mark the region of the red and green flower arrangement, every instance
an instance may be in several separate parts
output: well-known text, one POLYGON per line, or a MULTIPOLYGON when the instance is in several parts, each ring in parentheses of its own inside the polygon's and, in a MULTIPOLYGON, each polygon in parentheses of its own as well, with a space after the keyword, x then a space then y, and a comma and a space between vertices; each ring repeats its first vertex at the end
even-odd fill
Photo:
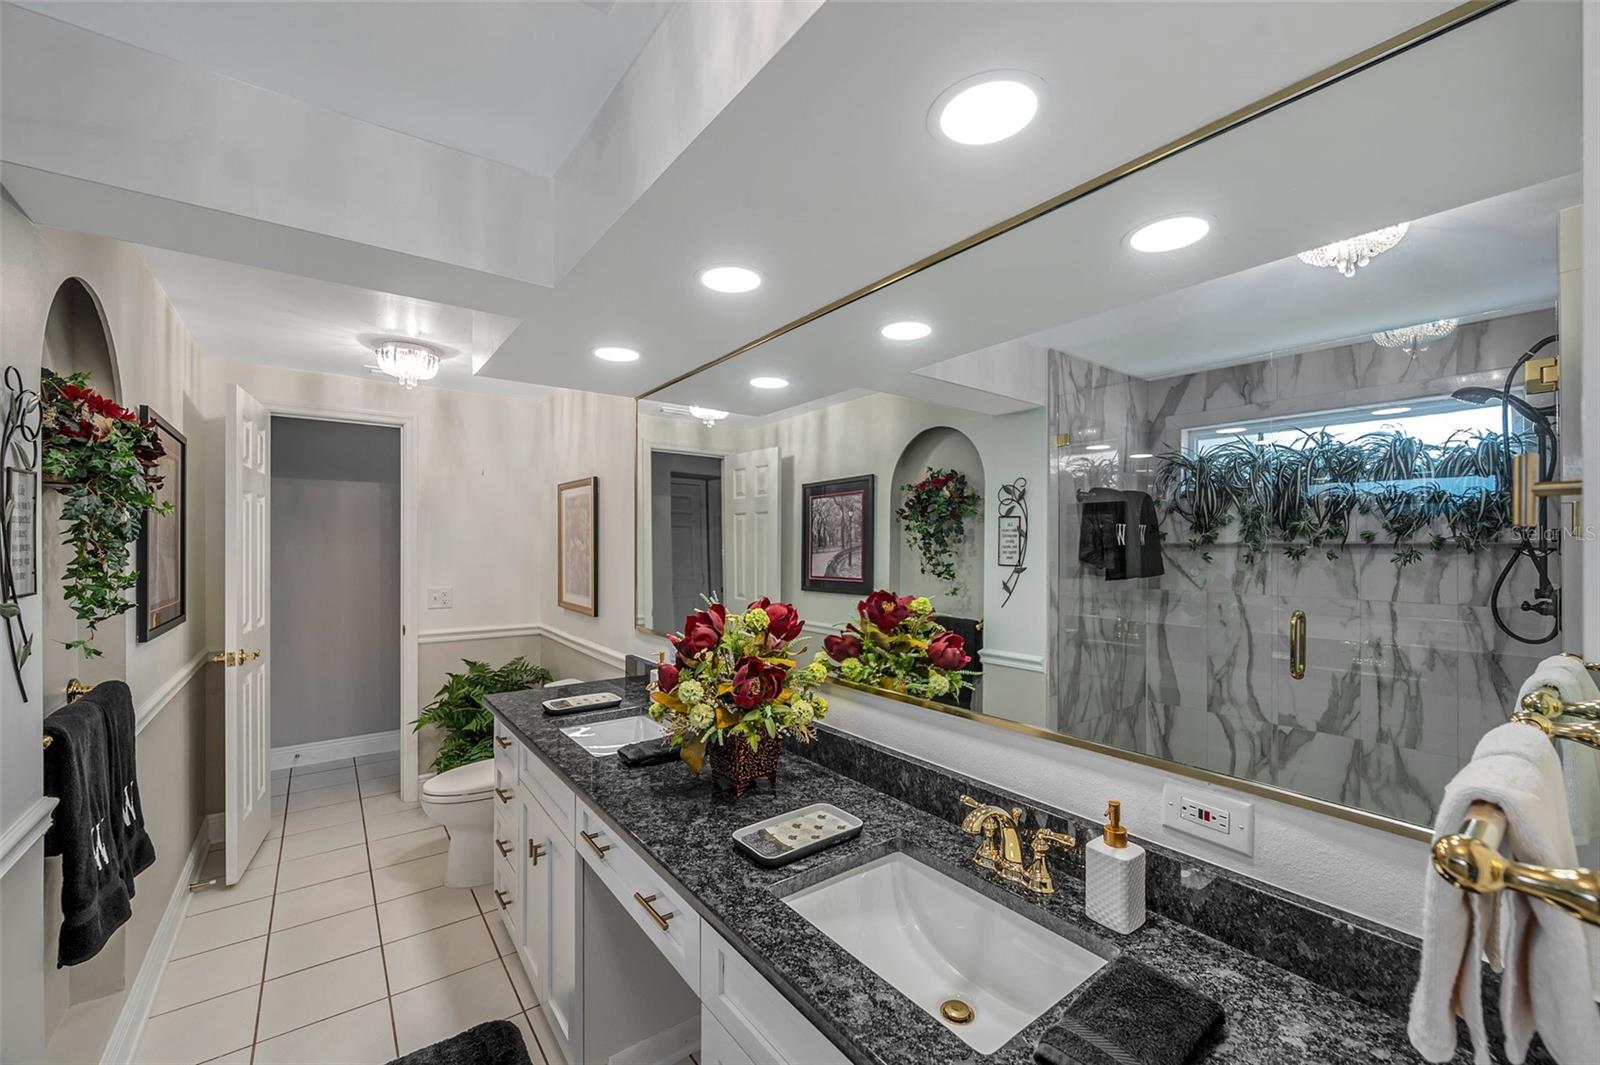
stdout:
POLYGON ((88 386, 88 374, 80 373, 65 377, 44 369, 41 375, 41 463, 47 482, 65 494, 62 516, 67 526, 65 541, 73 552, 64 574, 64 594, 86 634, 65 644, 91 658, 102 653, 91 644, 97 625, 134 607, 128 594, 138 584, 129 548, 137 539, 144 510, 170 513, 172 503, 158 504, 154 493, 161 483, 155 469, 164 452, 154 426, 88 386))
POLYGON ((852 683, 877 687, 923 698, 942 698, 956 695, 970 685, 971 674, 964 669, 972 662, 961 635, 946 629, 934 619, 934 606, 927 597, 900 596, 880 588, 858 603, 858 621, 823 641, 827 652, 838 664, 839 675, 852 683))
POLYGON ((715 601, 685 619, 682 633, 670 639, 676 651, 675 663, 661 665, 649 713, 666 727, 669 743, 680 749, 680 757, 698 775, 709 752, 715 778, 726 778, 739 794, 756 772, 775 779, 777 748, 783 736, 794 735, 810 743, 812 722, 826 716, 829 702, 814 690, 828 678, 823 654, 802 668, 795 659, 805 650, 796 643, 805 625, 792 604, 774 603, 764 596, 741 613, 732 613, 715 601))
POLYGON ((955 556, 964 538, 966 520, 981 513, 981 498, 971 487, 965 474, 953 469, 938 469, 930 467, 922 480, 900 487, 905 494, 902 505, 896 512, 908 541, 918 553, 922 573, 950 584, 949 594, 958 594, 955 556))

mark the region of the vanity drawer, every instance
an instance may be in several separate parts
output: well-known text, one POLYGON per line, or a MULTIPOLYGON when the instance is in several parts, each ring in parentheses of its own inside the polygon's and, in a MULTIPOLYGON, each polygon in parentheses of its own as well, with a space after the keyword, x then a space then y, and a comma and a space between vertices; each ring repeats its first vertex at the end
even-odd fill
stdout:
POLYGON ((692 987, 699 981, 700 921, 698 916, 682 897, 584 803, 579 801, 576 807, 579 837, 577 848, 583 859, 618 900, 622 907, 692 987))
POLYGON ((517 752, 521 744, 499 718, 495 718, 493 729, 493 754, 498 775, 514 776, 516 771, 517 752))
POLYGON ((527 801, 525 791, 520 793, 509 803, 502 803, 497 800, 490 803, 493 810, 493 837, 497 858, 509 861, 515 857, 517 843, 521 836, 526 817, 520 805, 527 801))
POLYGON ((848 1058, 719 935, 708 925, 702 925, 700 958, 701 970, 698 983, 702 1004, 748 1057, 741 1060, 787 1065, 846 1065, 848 1058))
POLYGON ((576 843, 574 827, 574 806, 576 799, 574 792, 534 751, 525 745, 518 743, 515 747, 518 760, 518 777, 539 802, 550 818, 556 831, 570 842, 576 843))
POLYGON ((493 890, 495 899, 499 904, 500 916, 505 922, 514 944, 522 944, 523 930, 521 888, 518 867, 497 854, 494 861, 493 890))

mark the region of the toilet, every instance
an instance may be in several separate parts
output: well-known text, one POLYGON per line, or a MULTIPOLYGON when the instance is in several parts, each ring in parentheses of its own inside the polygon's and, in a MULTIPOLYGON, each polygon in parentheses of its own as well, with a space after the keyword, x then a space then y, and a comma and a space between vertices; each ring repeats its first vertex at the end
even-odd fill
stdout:
MULTIPOLYGON (((493 877, 493 808, 491 802, 496 784, 494 758, 489 758, 451 769, 427 779, 421 786, 421 810, 435 823, 444 827, 450 837, 445 884, 451 887, 474 887, 489 884, 493 877)), ((545 688, 563 687, 583 682, 574 678, 564 678, 547 684, 545 688)))
POLYGON ((445 884, 452 887, 473 887, 488 884, 492 879, 493 800, 495 781, 494 759, 490 758, 457 767, 436 775, 422 782, 420 808, 435 823, 444 827, 450 835, 445 884))

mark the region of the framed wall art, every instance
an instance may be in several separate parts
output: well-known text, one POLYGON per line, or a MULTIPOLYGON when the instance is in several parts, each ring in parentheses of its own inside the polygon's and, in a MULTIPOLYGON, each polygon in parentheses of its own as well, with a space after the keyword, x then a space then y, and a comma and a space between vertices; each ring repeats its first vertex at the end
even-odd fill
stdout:
POLYGON ((163 514, 147 509, 142 519, 137 550, 138 581, 136 588, 138 641, 147 642, 185 622, 187 612, 186 437, 149 406, 140 406, 140 419, 154 425, 164 453, 155 466, 161 482, 155 493, 158 503, 172 503, 171 511, 163 514))
POLYGON ((865 594, 873 590, 874 572, 873 542, 874 535, 875 476, 865 476, 810 483, 802 485, 802 588, 807 591, 865 594))
POLYGON ((590 477, 558 484, 557 493, 558 603, 562 608, 592 616, 598 615, 598 514, 597 505, 598 477, 590 477))

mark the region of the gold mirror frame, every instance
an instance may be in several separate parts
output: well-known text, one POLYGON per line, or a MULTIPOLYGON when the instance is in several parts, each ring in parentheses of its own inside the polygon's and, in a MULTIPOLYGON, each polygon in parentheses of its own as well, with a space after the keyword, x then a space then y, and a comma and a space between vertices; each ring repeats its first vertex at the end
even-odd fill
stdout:
MULTIPOLYGON (((1506 5, 1515 0, 1470 0, 1386 39, 1177 138, 897 270, 636 396, 634 414, 635 459, 640 453, 639 402, 782 337, 814 321, 1076 201, 1096 191, 1420 45, 1506 5)), ((1432 829, 1248 779, 1219 773, 1002 718, 835 678, 830 683, 852 690, 1150 767, 1416 840, 1431 841, 1432 829)), ((638 520, 634 516, 636 620, 639 559, 638 520)), ((661 637, 671 635, 636 623, 637 631, 661 637)), ((636 468, 635 495, 637 500, 639 472, 636 468)))

